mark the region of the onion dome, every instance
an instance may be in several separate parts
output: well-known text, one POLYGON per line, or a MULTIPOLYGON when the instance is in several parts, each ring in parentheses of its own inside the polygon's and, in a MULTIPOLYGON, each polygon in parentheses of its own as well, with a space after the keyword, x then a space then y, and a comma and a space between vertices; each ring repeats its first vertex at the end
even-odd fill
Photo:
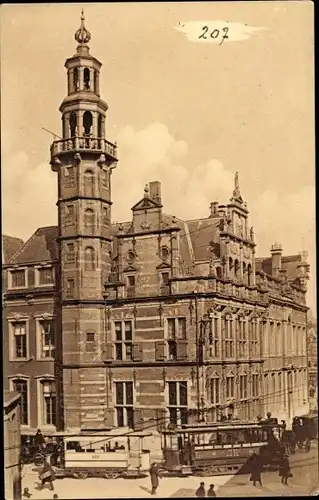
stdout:
POLYGON ((75 40, 81 45, 87 44, 91 39, 91 35, 89 31, 86 28, 84 23, 85 19, 84 15, 84 11, 82 9, 81 16, 81 27, 76 31, 75 36, 75 40))

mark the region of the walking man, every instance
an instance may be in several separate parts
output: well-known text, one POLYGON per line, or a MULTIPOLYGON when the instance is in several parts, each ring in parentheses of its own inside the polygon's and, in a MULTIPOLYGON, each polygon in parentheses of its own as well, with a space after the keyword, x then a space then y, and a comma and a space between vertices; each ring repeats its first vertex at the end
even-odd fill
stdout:
POLYGON ((216 497, 216 493, 214 489, 214 484, 210 484, 210 486, 207 493, 207 497, 216 497))
POLYGON ((52 466, 45 459, 42 470, 39 476, 39 477, 41 481, 41 490, 45 484, 45 483, 49 483, 50 489, 52 492, 54 489, 53 482, 55 478, 54 472, 52 466))
POLYGON ((259 482, 259 484, 262 488, 261 474, 262 470, 262 465, 261 458, 258 454, 253 454, 252 458, 251 473, 250 481, 254 482, 253 483, 253 486, 256 486, 256 482, 259 482))
POLYGON ((286 454, 282 457, 282 458, 279 467, 279 475, 281 478, 281 483, 285 485, 289 484, 288 483, 288 478, 293 476, 292 475, 290 468, 288 457, 286 454))
POLYGON ((151 493, 153 495, 155 495, 159 484, 159 479, 160 475, 158 466, 155 462, 151 464, 150 472, 151 484, 152 488, 151 493))
POLYGON ((205 487, 205 483, 203 482, 201 482, 199 487, 196 492, 196 496, 199 497, 205 497, 206 495, 205 487))

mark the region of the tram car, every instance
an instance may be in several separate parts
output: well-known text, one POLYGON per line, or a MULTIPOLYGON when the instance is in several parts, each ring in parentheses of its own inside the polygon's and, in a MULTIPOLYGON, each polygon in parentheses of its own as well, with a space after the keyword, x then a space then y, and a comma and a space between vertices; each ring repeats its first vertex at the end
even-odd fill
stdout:
POLYGON ((54 470, 57 478, 72 477, 79 479, 84 479, 88 477, 104 477, 107 479, 114 479, 120 477, 142 477, 146 475, 150 468, 150 451, 143 448, 143 441, 145 437, 151 436, 151 434, 144 432, 133 432, 125 435, 103 434, 100 433, 88 434, 83 433, 76 436, 63 436, 63 450, 60 459, 60 463, 54 470))
POLYGON ((270 423, 242 422, 235 421, 231 423, 205 424, 194 426, 185 425, 180 428, 162 431, 162 446, 165 470, 169 473, 179 475, 190 475, 195 474, 212 476, 248 472, 252 455, 259 453, 263 460, 264 468, 277 468, 280 460, 280 442, 285 426, 274 419, 270 423))

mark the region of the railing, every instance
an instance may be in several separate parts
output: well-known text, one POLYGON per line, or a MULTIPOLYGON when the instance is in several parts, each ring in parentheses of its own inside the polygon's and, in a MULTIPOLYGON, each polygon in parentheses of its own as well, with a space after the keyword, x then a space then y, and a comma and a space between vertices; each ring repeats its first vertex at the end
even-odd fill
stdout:
POLYGON ((98 151, 102 153, 105 153, 112 157, 116 159, 117 157, 117 146, 113 144, 105 139, 101 138, 83 137, 75 137, 73 138, 54 141, 51 147, 51 157, 55 156, 68 151, 77 151, 81 150, 88 151, 98 151))

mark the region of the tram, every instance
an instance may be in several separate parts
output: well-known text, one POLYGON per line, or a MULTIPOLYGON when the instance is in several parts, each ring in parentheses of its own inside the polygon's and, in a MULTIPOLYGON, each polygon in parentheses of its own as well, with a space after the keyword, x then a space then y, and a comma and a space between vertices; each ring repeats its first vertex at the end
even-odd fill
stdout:
POLYGON ((279 425, 277 419, 272 419, 272 423, 241 422, 237 421, 232 423, 205 424, 194 426, 185 425, 178 429, 162 431, 162 446, 165 471, 172 473, 186 475, 198 474, 209 475, 220 475, 246 472, 252 455, 259 453, 263 460, 264 467, 277 467, 280 460, 280 440, 285 427, 283 423, 279 425))
POLYGON ((293 425, 293 430, 296 435, 297 443, 297 448, 309 452, 311 448, 311 442, 318 439, 318 412, 312 412, 305 415, 294 418, 293 425))
POLYGON ((142 432, 132 432, 126 435, 104 434, 97 433, 91 434, 80 433, 82 435, 64 437, 63 442, 64 445, 62 455, 61 464, 55 468, 55 473, 57 478, 66 477, 74 477, 78 479, 84 479, 88 477, 104 477, 107 479, 114 479, 120 477, 130 477, 134 478, 146 476, 150 468, 150 451, 143 448, 143 439, 152 435, 150 433, 142 432))

